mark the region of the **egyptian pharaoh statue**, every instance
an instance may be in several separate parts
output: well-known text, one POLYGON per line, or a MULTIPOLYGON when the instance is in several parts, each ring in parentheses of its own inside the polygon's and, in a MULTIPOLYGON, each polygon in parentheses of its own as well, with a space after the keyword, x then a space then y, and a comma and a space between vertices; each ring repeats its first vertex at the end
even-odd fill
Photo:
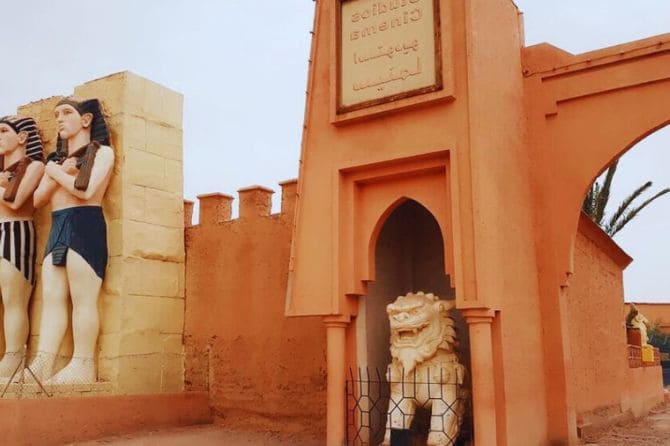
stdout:
POLYGON ((96 381, 95 351, 99 329, 98 298, 105 272, 107 261, 106 225, 101 205, 113 170, 114 154, 109 144, 109 134, 99 101, 95 99, 81 101, 70 98, 60 101, 54 109, 59 134, 56 151, 49 154, 45 171, 35 195, 35 206, 40 207, 50 203, 52 212, 52 221, 42 266, 43 304, 37 353, 30 367, 40 379, 49 379, 52 384, 90 383, 96 381), (72 323, 74 348, 72 357, 64 368, 54 375, 54 369, 60 346, 68 326, 68 296, 72 302, 72 323))
POLYGON ((42 144, 35 121, 28 117, 9 116, 0 119, 0 157, 2 165, 0 176, 0 290, 4 312, 4 327, 5 351, 0 362, 0 378, 8 378, 16 372, 25 354, 25 347, 29 331, 28 305, 35 279, 35 230, 33 222, 33 193, 37 187, 44 170, 42 144))

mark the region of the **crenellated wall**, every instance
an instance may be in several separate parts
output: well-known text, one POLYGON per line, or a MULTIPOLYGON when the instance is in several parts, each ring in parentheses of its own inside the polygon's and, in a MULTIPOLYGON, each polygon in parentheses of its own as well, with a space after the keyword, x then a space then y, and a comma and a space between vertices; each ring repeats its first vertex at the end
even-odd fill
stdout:
POLYGON ((186 302, 185 327, 187 362, 185 374, 187 390, 209 390, 211 404, 216 414, 239 428, 257 429, 319 434, 325 431, 325 394, 326 384, 325 329, 320 319, 311 317, 288 318, 284 315, 291 237, 293 225, 297 181, 281 182, 281 213, 271 214, 272 190, 261 186, 252 186, 238 190, 239 217, 231 220, 233 196, 217 193, 199 195, 199 224, 191 226, 192 202, 185 202, 186 236, 186 302))

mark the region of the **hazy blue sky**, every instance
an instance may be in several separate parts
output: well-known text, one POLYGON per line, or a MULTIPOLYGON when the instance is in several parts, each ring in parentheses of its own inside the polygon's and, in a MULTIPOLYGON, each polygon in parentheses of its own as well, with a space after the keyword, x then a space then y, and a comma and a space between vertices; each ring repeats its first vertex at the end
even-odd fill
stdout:
MULTIPOLYGON (((56 2, 24 0, 3 4, 0 34, 5 45, 1 58, 4 83, 0 86, 0 114, 10 114, 21 104, 53 95, 70 94, 74 85, 115 72, 129 70, 181 92, 185 97, 184 124, 185 172, 185 196, 193 199, 196 194, 218 191, 234 194, 237 189, 254 183, 276 188, 276 182, 296 176, 303 115, 307 65, 314 6, 313 0, 117 0, 106 2, 61 0, 56 2)), ((524 13, 527 45, 547 41, 574 54, 670 31, 670 0, 520 0, 516 2, 524 13)), ((670 275, 668 271, 670 196, 647 211, 616 239, 636 260, 625 275, 627 300, 670 300, 670 275)), ((655 188, 670 184, 670 131, 667 127, 628 153, 619 167, 614 202, 647 179, 655 180, 655 188)))

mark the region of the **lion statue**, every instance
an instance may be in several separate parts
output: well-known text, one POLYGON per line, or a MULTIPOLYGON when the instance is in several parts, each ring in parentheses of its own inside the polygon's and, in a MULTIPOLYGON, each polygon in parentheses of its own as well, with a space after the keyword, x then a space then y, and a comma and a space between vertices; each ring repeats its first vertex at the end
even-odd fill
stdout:
POLYGON ((453 446, 457 440, 465 408, 464 405, 467 393, 464 383, 468 371, 460 362, 457 353, 458 343, 454 320, 448 314, 454 307, 453 302, 442 300, 432 294, 418 292, 400 296, 387 307, 390 325, 390 348, 392 359, 386 376, 390 384, 390 398, 383 446, 390 445, 391 429, 409 429, 418 406, 431 410, 430 427, 427 445, 453 446))

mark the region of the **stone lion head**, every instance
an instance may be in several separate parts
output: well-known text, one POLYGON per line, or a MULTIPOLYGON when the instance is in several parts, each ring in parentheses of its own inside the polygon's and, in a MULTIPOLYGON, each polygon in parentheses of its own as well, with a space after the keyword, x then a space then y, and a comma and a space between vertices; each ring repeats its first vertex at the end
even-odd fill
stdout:
POLYGON ((457 337, 453 320, 449 315, 450 310, 454 308, 453 301, 440 300, 436 295, 417 292, 398 297, 395 301, 387 306, 387 313, 389 318, 391 335, 390 342, 391 355, 394 362, 399 362, 406 374, 410 373, 418 364, 435 356, 439 349, 445 350, 450 353, 455 353, 457 346, 457 337))

